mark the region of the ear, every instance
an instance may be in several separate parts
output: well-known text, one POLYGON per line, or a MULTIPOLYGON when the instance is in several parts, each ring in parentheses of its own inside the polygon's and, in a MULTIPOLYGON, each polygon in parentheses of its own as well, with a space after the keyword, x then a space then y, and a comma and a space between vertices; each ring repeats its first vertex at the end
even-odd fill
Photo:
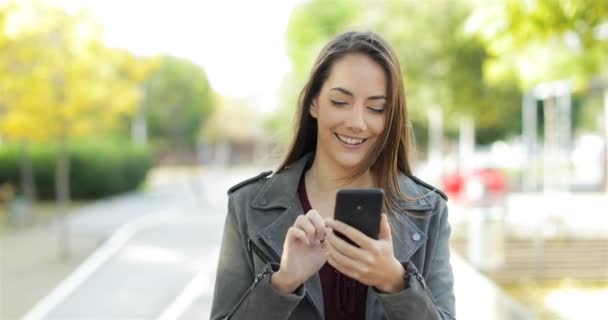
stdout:
POLYGON ((317 98, 316 98, 314 99, 313 99, 310 107, 309 112, 312 117, 316 119, 318 118, 318 105, 317 98))

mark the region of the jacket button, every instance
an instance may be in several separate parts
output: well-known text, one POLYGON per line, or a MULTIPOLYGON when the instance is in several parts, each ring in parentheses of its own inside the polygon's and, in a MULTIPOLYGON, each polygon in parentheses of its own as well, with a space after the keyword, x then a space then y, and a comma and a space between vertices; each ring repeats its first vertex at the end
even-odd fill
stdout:
POLYGON ((412 236, 412 240, 417 241, 419 241, 421 239, 421 235, 418 233, 414 233, 412 236))
POLYGON ((261 205, 266 205, 267 203, 266 199, 265 198, 261 198, 263 199, 259 199, 261 200, 259 201, 261 205))

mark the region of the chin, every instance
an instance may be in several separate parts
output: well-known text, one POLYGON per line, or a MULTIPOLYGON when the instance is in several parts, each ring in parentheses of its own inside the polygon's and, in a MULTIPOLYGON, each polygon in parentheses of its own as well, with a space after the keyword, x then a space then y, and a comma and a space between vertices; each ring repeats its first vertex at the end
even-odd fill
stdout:
POLYGON ((352 170, 354 170, 360 166, 363 162, 365 158, 364 154, 337 154, 333 156, 336 163, 338 166, 352 170))

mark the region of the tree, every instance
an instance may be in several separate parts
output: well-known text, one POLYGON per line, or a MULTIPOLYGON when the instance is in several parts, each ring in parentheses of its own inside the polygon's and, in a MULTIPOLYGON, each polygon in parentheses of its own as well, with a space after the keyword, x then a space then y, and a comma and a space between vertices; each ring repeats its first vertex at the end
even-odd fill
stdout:
MULTIPOLYGON (((520 92, 513 81, 493 85, 485 81, 483 71, 484 62, 488 56, 487 50, 480 38, 465 31, 464 27, 471 10, 471 2, 464 0, 455 1, 437 0, 424 2, 408 0, 404 1, 383 1, 371 0, 349 1, 328 1, 316 0, 299 5, 291 17, 287 34, 290 58, 294 66, 294 73, 289 78, 296 80, 285 82, 286 108, 294 108, 296 95, 293 88, 299 88, 307 75, 305 71, 310 69, 314 58, 323 44, 338 33, 351 29, 377 31, 393 45, 402 65, 409 110, 415 127, 426 129, 427 109, 441 105, 447 118, 457 120, 461 117, 474 117, 481 142, 488 142, 518 131, 520 122, 520 92)), ((269 124, 283 123, 286 115, 294 112, 280 112, 276 117, 282 119, 270 119, 269 124)), ((455 131, 460 126, 458 121, 446 122, 448 129, 455 131)))
MULTIPOLYGON (((476 9, 469 22, 470 28, 483 37, 491 54, 486 66, 486 76, 495 82, 500 82, 507 78, 516 78, 522 90, 529 90, 543 82, 559 80, 567 80, 574 84, 575 93, 586 92, 591 81, 608 73, 608 2, 603 0, 572 1, 560 0, 546 0, 528 1, 506 0, 502 2, 481 5, 476 9)), ((608 191, 608 152, 605 152, 604 165, 604 178, 605 190, 608 191)), ((605 116, 604 127, 608 127, 608 102, 605 102, 605 116)), ((608 130, 605 130, 605 150, 608 150, 608 130)), ((605 88, 604 94, 608 97, 608 92, 605 88)))
POLYGON ((290 18, 287 31, 287 36, 288 54, 293 65, 297 79, 305 79, 312 65, 314 59, 326 41, 341 32, 346 27, 355 23, 362 10, 360 6, 362 3, 358 1, 340 0, 313 0, 302 4, 297 7, 290 18))
POLYGON ((452 1, 444 0, 434 0, 425 2, 413 1, 394 1, 384 2, 372 0, 370 7, 376 11, 367 14, 373 18, 368 19, 367 25, 381 34, 394 46, 402 66, 408 101, 408 108, 414 121, 424 128, 428 109, 440 105, 446 119, 452 119, 445 123, 447 130, 454 132, 458 129, 461 118, 470 117, 475 121, 478 133, 478 142, 485 143, 501 138, 518 131, 520 120, 520 94, 513 82, 506 82, 499 85, 491 85, 484 79, 483 66, 488 56, 484 43, 477 37, 466 32, 464 27, 471 10, 471 4, 465 0, 452 1))
POLYGON ((290 128, 296 108, 298 96, 312 66, 313 60, 328 40, 339 33, 347 27, 354 24, 362 10, 360 1, 340 0, 311 0, 298 5, 294 10, 289 20, 286 34, 287 38, 287 49, 292 67, 290 71, 286 76, 280 89, 281 93, 282 107, 264 121, 265 129, 276 134, 283 145, 289 143, 290 133, 290 128))
POLYGON ((149 69, 147 65, 138 63, 136 58, 123 51, 104 47, 100 40, 99 28, 92 19, 83 13, 71 15, 59 9, 48 6, 39 1, 25 2, 10 2, 7 6, 0 8, 1 16, 10 22, 11 29, 5 27, 0 30, 4 40, 0 52, 0 87, 3 93, 0 103, 4 108, 4 115, 0 122, 0 135, 24 146, 32 142, 50 141, 56 143, 59 152, 56 164, 56 190, 58 202, 64 204, 70 200, 69 187, 69 163, 66 147, 70 137, 87 135, 113 125, 121 114, 131 114, 141 95, 138 82, 149 69))
POLYGON ((608 62, 605 58, 608 54, 608 2, 601 0, 573 1, 553 0, 521 1, 513 0, 480 4, 470 17, 469 29, 480 35, 487 44, 490 55, 486 68, 486 74, 491 81, 499 82, 506 78, 516 78, 521 88, 528 89, 542 82, 566 79, 573 81, 579 89, 585 87, 593 77, 608 71, 608 62))
POLYGON ((187 60, 175 57, 165 56, 160 59, 158 67, 145 81, 146 96, 142 104, 148 119, 149 130, 151 138, 156 140, 163 147, 170 146, 177 149, 186 150, 193 150, 196 144, 198 135, 207 118, 214 108, 213 93, 203 69, 199 66, 187 60))
MULTIPOLYGON (((33 141, 52 141, 58 148, 55 172, 55 188, 57 201, 63 208, 70 200, 70 163, 67 151, 67 145, 71 137, 87 135, 114 124, 121 114, 132 114, 141 95, 138 80, 146 74, 145 68, 135 62, 136 58, 122 51, 104 47, 100 40, 99 28, 92 19, 83 13, 72 15, 36 0, 30 1, 12 1, 0 7, 1 26, 0 35, 0 103, 4 115, 0 120, 0 135, 22 145, 22 172, 26 193, 33 193, 27 187, 33 185, 33 176, 26 146, 33 141)), ((60 234, 61 254, 65 257, 70 255, 67 225, 63 222, 60 234)))
POLYGON ((217 96, 214 111, 210 114, 208 124, 201 130, 200 135, 209 142, 216 142, 224 140, 237 141, 251 141, 263 139, 264 134, 263 127, 257 119, 262 116, 258 114, 249 106, 253 103, 245 99, 236 99, 223 96, 217 96))

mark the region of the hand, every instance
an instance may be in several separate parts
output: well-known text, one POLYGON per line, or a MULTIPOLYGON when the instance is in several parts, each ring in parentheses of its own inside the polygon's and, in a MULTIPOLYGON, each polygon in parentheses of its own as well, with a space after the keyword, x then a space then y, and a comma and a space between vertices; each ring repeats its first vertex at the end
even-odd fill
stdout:
POLYGON ((379 240, 372 239, 358 230, 342 222, 328 218, 324 221, 328 227, 326 231, 326 243, 328 255, 328 262, 336 269, 345 275, 366 285, 375 287, 382 292, 395 293, 403 290, 405 284, 404 280, 405 270, 402 265, 394 256, 392 237, 387 215, 383 213, 381 217, 379 240), (341 232, 360 247, 352 245, 335 235, 332 230, 341 232))
POLYGON ((325 222, 317 211, 312 209, 305 215, 299 215, 293 226, 288 229, 283 247, 283 251, 281 260, 281 264, 278 271, 272 275, 271 284, 281 292, 285 294, 291 293, 311 276, 315 273, 326 263, 325 230, 325 222))

